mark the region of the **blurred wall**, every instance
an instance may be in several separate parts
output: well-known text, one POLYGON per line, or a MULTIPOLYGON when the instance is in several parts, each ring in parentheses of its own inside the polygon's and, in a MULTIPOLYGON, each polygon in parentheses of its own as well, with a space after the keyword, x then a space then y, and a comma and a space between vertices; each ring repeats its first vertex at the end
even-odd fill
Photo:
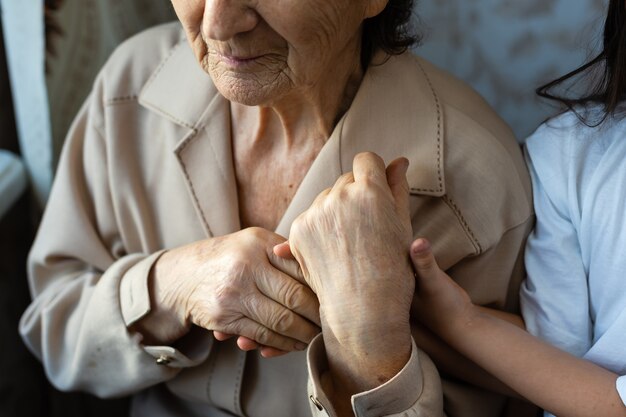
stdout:
POLYGON ((539 123, 556 111, 535 97, 534 89, 580 66, 600 43, 607 0, 417 0, 418 25, 426 36, 422 45, 416 52, 466 81, 479 91, 511 126, 520 140, 532 133, 539 123))

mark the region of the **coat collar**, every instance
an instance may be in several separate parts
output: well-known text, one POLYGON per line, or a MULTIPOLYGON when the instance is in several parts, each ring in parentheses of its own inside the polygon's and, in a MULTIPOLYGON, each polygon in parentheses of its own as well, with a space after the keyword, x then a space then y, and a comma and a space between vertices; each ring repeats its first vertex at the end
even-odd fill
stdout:
POLYGON ((207 236, 218 236, 234 232, 240 229, 237 196, 230 137, 230 110, 227 100, 218 93, 209 76, 200 68, 181 31, 181 39, 156 70, 139 95, 140 104, 182 128, 179 141, 173 151, 178 160, 188 191, 207 236))
POLYGON ((356 153, 364 151, 374 151, 388 163, 395 158, 402 156, 409 158, 410 164, 407 176, 411 193, 417 195, 441 196, 445 194, 444 169, 444 125, 443 114, 439 99, 418 58, 410 53, 405 53, 399 56, 391 57, 381 65, 369 67, 350 109, 346 114, 341 134, 342 140, 341 150, 342 171, 352 171, 352 160, 356 153))
MULTIPOLYGON (((438 196, 445 194, 443 163, 443 113, 437 96, 417 57, 406 53, 389 59, 383 64, 369 68, 350 108, 340 121, 308 172, 278 226, 276 233, 287 236, 292 221, 310 205, 319 192, 333 185, 338 176, 351 170, 353 157, 361 151, 372 151, 382 156, 387 163, 399 156, 406 156, 411 163, 407 175, 412 194, 438 196)), ((182 39, 165 59, 141 91, 139 100, 142 105, 183 128, 183 133, 174 152, 179 160, 190 194, 208 236, 216 236, 233 232, 240 229, 235 177, 232 157, 229 102, 216 91, 210 78, 199 66, 187 42, 182 39)))

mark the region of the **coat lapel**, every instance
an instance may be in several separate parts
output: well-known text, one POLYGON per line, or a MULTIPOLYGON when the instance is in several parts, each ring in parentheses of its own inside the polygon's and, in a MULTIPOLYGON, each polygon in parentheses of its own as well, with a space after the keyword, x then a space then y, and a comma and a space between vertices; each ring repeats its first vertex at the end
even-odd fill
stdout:
POLYGON ((276 231, 280 235, 287 237, 292 224, 296 217, 310 206, 317 195, 326 188, 331 187, 342 173, 340 157, 341 133, 341 127, 344 122, 343 117, 335 129, 333 133, 320 152, 302 181, 291 202, 280 221, 276 231))
POLYGON ((186 180, 189 192, 198 213, 202 220, 208 236, 220 236, 234 232, 240 229, 237 191, 233 162, 230 129, 230 112, 228 102, 217 94, 214 99, 208 107, 202 123, 196 128, 195 132, 183 139, 176 147, 175 151, 186 180))
POLYGON ((218 93, 209 76, 199 66, 183 35, 181 40, 153 75, 140 94, 140 103, 186 129, 184 133, 173 151, 179 162, 189 195, 208 237, 222 235, 234 232, 240 229, 238 210, 238 203, 230 137, 230 110, 228 102, 218 93))

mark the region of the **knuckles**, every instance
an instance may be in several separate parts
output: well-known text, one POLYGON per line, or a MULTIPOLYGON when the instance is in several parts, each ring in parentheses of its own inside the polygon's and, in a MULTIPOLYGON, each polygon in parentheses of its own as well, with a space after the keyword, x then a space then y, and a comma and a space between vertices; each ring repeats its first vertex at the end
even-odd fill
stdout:
POLYGON ((306 301, 310 297, 306 290, 304 286, 300 285, 293 285, 285 290, 285 294, 282 296, 285 301, 286 307, 292 310, 299 311, 307 304, 306 301))
POLYGON ((255 331, 254 340, 258 343, 262 344, 263 345, 268 345, 270 341, 270 337, 271 335, 269 329, 263 326, 258 326, 255 331))
POLYGON ((270 324, 273 329, 277 332, 283 334, 287 334, 294 326, 294 314, 286 309, 280 309, 275 312, 272 316, 270 320, 270 324))

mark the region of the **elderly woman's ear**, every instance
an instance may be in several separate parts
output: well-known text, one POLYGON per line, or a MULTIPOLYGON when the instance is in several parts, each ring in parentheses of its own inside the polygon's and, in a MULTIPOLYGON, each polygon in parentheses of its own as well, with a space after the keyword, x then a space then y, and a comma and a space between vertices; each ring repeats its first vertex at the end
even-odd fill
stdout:
POLYGON ((366 12, 366 18, 370 18, 376 16, 382 12, 385 8, 389 2, 389 0, 366 0, 368 4, 367 3, 366 12))

